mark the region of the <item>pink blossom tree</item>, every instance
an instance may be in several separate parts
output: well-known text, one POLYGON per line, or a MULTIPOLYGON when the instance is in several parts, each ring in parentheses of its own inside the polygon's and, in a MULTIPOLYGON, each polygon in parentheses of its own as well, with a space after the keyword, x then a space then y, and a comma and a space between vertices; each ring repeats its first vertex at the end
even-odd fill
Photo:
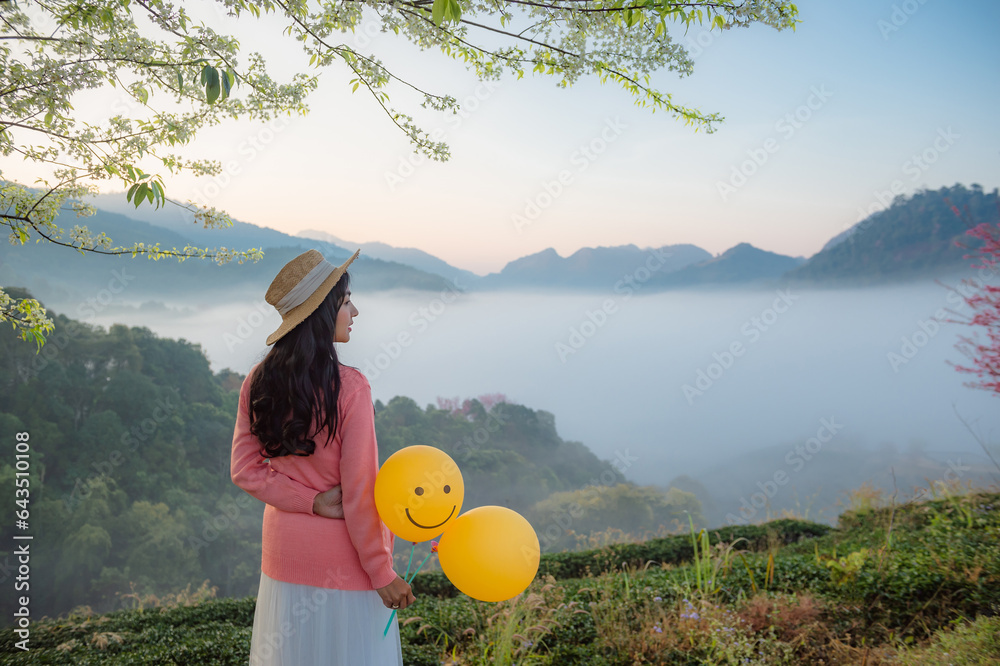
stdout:
MULTIPOLYGON (((985 389, 1000 397, 1000 286, 987 284, 986 280, 966 279, 965 284, 971 288, 963 296, 966 307, 973 313, 967 319, 955 322, 975 327, 977 332, 970 336, 961 336, 956 347, 972 361, 970 366, 954 365, 957 371, 977 376, 974 381, 966 383, 968 387, 985 389)), ((976 260, 972 267, 980 269, 980 276, 995 277, 1000 269, 1000 223, 982 223, 967 231, 968 235, 982 242, 975 253, 966 257, 976 260)), ((951 206, 954 213, 962 216, 957 207, 951 206)))
POLYGON ((479 396, 478 399, 488 413, 495 404, 509 402, 505 394, 499 393, 492 393, 490 394, 484 394, 479 396))
MULTIPOLYGON (((446 411, 454 415, 460 414, 468 416, 472 413, 472 402, 470 398, 463 401, 458 397, 452 398, 446 398, 438 396, 436 400, 439 409, 446 411)), ((499 393, 481 394, 477 399, 488 413, 495 404, 510 402, 505 394, 499 393)))

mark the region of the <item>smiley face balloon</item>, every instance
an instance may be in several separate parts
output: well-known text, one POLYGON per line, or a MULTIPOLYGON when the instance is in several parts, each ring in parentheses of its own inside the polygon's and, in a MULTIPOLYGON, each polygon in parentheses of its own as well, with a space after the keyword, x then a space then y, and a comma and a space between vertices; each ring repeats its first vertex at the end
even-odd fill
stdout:
POLYGON ((387 459, 377 474, 374 489, 375 502, 379 515, 388 528, 401 539, 413 542, 427 541, 442 533, 450 521, 460 513, 464 496, 464 482, 459 468, 450 456, 435 447, 416 445, 401 449, 387 459))

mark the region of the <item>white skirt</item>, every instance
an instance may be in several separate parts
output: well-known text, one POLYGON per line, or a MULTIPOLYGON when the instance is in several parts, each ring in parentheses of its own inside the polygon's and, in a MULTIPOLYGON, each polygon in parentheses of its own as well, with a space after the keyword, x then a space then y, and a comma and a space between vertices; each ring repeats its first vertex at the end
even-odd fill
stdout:
POLYGON ((392 612, 383 605, 381 598, 376 591, 339 590, 284 582, 272 579, 262 572, 256 606, 251 641, 250 666, 403 666, 398 621, 394 618, 387 634, 383 637, 383 632, 392 612))

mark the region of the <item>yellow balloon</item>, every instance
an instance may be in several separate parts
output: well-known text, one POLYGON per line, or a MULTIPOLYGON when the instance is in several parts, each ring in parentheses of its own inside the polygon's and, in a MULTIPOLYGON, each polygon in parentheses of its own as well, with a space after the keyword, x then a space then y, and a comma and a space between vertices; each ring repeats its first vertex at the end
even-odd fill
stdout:
POLYGON ((461 591, 472 598, 492 602, 509 599, 524 591, 535 577, 540 562, 540 546, 535 532, 526 519, 516 512, 500 506, 483 506, 471 510, 452 521, 438 543, 438 556, 443 571, 451 582, 461 591))
POLYGON ((435 447, 416 445, 401 449, 387 459, 376 476, 374 491, 376 507, 382 520, 393 533, 402 539, 413 542, 427 541, 443 532, 449 521, 460 513, 464 495, 464 483, 460 470, 451 457, 435 447))

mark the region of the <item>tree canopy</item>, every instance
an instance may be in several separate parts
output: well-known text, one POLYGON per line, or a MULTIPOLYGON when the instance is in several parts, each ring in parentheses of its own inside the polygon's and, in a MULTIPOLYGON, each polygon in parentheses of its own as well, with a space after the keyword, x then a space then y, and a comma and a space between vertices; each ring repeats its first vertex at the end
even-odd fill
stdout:
MULTIPOLYGON (((448 148, 390 103, 389 90, 409 89, 420 94, 424 108, 457 113, 458 101, 445 91, 426 91, 421 82, 401 79, 374 52, 364 53, 342 40, 366 21, 423 49, 435 49, 462 63, 482 81, 529 72, 551 77, 563 88, 586 76, 619 86, 640 106, 663 111, 710 133, 722 117, 687 107, 651 84, 651 74, 664 69, 685 77, 694 67, 683 46, 671 38, 668 27, 701 24, 721 30, 761 23, 779 30, 796 26, 797 7, 779 0, 495 0, 317 1, 275 0, 204 0, 215 11, 215 22, 193 18, 197 4, 152 0, 39 0, 0 3, 0 72, 0 152, 6 157, 18 155, 41 169, 36 188, 0 179, 0 221, 10 229, 10 243, 23 244, 35 237, 85 253, 212 259, 220 263, 260 259, 260 250, 187 247, 165 249, 156 244, 115 245, 112 239, 78 224, 67 232, 55 223, 61 209, 86 217, 94 209, 83 201, 106 180, 121 185, 134 205, 184 205, 205 228, 232 224, 226 212, 169 198, 164 179, 182 172, 208 177, 222 172, 218 161, 185 157, 181 147, 192 143, 201 128, 237 119, 267 121, 283 115, 308 113, 306 102, 324 68, 339 68, 351 89, 367 91, 418 152, 438 160, 448 159, 448 148), (288 82, 275 81, 261 53, 244 53, 236 35, 225 33, 233 19, 259 19, 266 14, 281 20, 282 36, 298 43, 310 60, 309 71, 296 73, 288 82), (118 88, 128 101, 106 118, 90 119, 72 105, 79 92, 108 88, 118 88)), ((10 321, 23 339, 34 338, 40 348, 53 325, 37 301, 13 300, 0 289, 0 321, 10 321)))

